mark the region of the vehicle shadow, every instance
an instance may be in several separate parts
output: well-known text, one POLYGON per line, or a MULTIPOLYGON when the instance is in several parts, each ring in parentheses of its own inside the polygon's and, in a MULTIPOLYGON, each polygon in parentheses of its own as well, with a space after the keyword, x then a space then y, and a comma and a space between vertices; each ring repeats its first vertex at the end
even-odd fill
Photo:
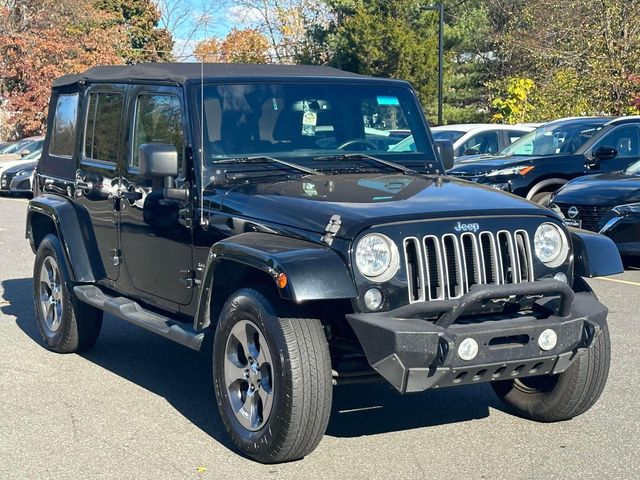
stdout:
MULTIPOLYGON (((232 449, 220 418, 214 398, 212 385, 211 342, 206 342, 202 352, 195 352, 113 317, 105 316, 101 334, 95 346, 89 351, 82 354, 83 358, 164 398, 182 415, 221 444, 232 449)), ((467 421, 487 417, 490 407, 500 409, 504 408, 487 385, 429 391, 419 394, 401 395, 386 383, 338 386, 334 390, 334 402, 327 434, 336 437, 353 437, 467 421)), ((32 278, 2 280, 4 297, 9 303, 0 307, 4 314, 16 317, 17 326, 36 343, 42 344, 34 319, 32 295, 32 278)))

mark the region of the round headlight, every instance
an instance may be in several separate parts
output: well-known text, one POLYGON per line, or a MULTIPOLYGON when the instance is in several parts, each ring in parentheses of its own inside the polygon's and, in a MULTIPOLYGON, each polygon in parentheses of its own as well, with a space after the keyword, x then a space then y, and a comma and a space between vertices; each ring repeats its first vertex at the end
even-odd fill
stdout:
POLYGON ((385 281, 389 275, 393 275, 398 264, 398 253, 394 243, 386 236, 379 234, 368 234, 361 239, 358 243, 355 252, 355 258, 356 264, 359 270, 364 276, 382 281, 379 277, 385 276, 385 281))
POLYGON ((565 261, 568 254, 568 243, 564 232, 556 225, 549 223, 544 223, 538 227, 535 233, 534 240, 534 247, 536 255, 542 262, 548 266, 553 267, 559 266, 565 261))

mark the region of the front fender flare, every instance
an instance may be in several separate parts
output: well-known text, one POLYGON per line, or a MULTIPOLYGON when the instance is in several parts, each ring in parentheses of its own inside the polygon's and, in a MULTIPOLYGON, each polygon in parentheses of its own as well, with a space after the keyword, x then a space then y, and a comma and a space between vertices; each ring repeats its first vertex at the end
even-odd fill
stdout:
POLYGON ((569 228, 573 247, 574 257, 574 274, 577 276, 591 278, 599 276, 607 276, 619 274, 624 272, 624 267, 618 250, 614 242, 609 238, 600 234, 579 229, 569 228))
POLYGON ((210 308, 216 268, 224 261, 231 261, 251 267, 266 273, 275 280, 281 272, 287 276, 287 287, 278 290, 282 298, 298 303, 315 300, 350 299, 357 297, 357 290, 349 270, 340 256, 332 249, 303 240, 264 233, 248 232, 220 241, 211 247, 204 272, 194 325, 197 330, 204 328, 210 324, 210 308))

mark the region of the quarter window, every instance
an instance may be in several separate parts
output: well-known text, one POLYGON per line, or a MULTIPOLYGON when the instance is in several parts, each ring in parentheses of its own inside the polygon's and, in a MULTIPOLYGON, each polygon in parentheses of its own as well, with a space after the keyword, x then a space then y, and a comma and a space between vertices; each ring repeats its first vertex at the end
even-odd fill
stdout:
POLYGON ((184 146, 184 138, 180 100, 176 95, 162 95, 144 94, 139 96, 137 100, 135 117, 133 150, 130 163, 132 167, 139 167, 138 148, 144 144, 158 143, 175 145, 178 153, 179 162, 182 161, 184 146))
POLYGON ((78 94, 71 95, 60 95, 57 100, 54 120, 49 149, 50 154, 57 156, 68 157, 72 157, 75 143, 75 131, 77 119, 78 98, 78 94))
POLYGON ((122 114, 124 103, 124 98, 122 94, 109 92, 90 93, 89 98, 84 147, 84 154, 88 159, 115 162, 118 158, 118 147, 120 138, 122 114))

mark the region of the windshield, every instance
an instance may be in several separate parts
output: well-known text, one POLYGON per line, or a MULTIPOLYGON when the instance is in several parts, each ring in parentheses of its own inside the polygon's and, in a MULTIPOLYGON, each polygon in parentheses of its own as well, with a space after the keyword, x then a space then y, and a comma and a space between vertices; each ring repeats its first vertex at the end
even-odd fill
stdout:
POLYGON ((629 166, 624 172, 627 174, 632 175, 639 175, 640 173, 640 161, 637 161, 629 166))
POLYGON ((460 131, 450 130, 438 130, 432 129, 432 135, 435 140, 448 140, 454 142, 461 138, 465 133, 460 131))
MULTIPOLYGON (((413 94, 408 88, 363 84, 320 83, 322 84, 277 84, 204 85, 204 149, 206 165, 212 168, 217 162, 229 164, 229 160, 245 157, 268 156, 315 168, 325 157, 344 155, 345 161, 331 169, 352 163, 347 154, 360 153, 405 165, 424 167, 427 162, 434 162, 433 151, 429 144, 426 129, 413 94), (395 152, 392 147, 411 135, 414 139, 415 147, 409 152, 395 152)), ((378 164, 377 169, 386 168, 378 164)))
POLYGON ((530 155, 543 156, 558 155, 556 154, 572 155, 597 133, 603 126, 605 122, 600 123, 575 123, 577 122, 553 124, 541 127, 522 137, 511 145, 503 150, 499 155, 510 156, 526 156, 530 155))

